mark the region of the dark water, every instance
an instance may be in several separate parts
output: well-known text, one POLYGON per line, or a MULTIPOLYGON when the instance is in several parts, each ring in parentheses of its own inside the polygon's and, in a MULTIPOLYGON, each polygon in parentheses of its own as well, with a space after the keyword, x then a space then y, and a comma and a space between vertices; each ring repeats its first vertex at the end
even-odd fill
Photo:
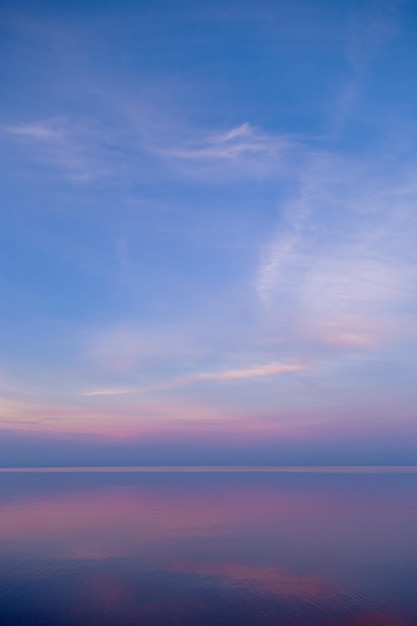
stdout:
POLYGON ((94 473, 0 474, 0 626, 32 624, 50 626, 72 625, 229 626, 295 625, 300 626, 351 625, 417 625, 417 474, 411 474, 238 473, 94 473))

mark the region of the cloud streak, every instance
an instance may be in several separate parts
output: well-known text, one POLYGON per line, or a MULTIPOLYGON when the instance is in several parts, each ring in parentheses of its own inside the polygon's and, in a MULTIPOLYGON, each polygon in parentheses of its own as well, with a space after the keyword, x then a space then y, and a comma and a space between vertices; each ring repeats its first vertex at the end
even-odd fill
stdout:
POLYGON ((268 134, 246 122, 241 125, 221 133, 211 133, 195 132, 193 136, 187 138, 187 133, 180 135, 174 140, 167 137, 165 146, 155 146, 154 150, 165 160, 168 165, 181 175, 201 178, 210 177, 217 177, 221 180, 241 178, 269 178, 278 174, 286 164, 287 157, 296 149, 296 142, 288 136, 268 134))
POLYGON ((305 337, 343 346, 369 347, 381 345, 413 335, 417 329, 412 320, 412 311, 417 299, 416 281, 417 276, 414 240, 417 235, 417 226, 409 193, 404 191, 404 181, 396 179, 391 174, 381 186, 381 172, 373 172, 370 164, 366 162, 360 165, 328 153, 326 157, 313 157, 313 162, 304 175, 297 198, 287 204, 280 225, 263 251, 257 274, 256 291, 262 306, 279 321, 280 317, 288 323, 291 331, 305 337), (292 320, 284 314, 292 310, 292 320))
POLYGON ((108 388, 88 391, 81 395, 88 397, 100 396, 123 395, 159 391, 173 389, 190 385, 200 382, 218 382, 238 381, 277 376, 304 371, 307 367, 306 365, 293 363, 292 364, 274 363, 270 363, 265 365, 244 369, 226 370, 220 372, 200 373, 175 379, 170 382, 152 387, 132 388, 108 388))
POLYGON ((296 364, 289 364, 271 363, 261 366, 252 368, 236 370, 228 370, 216 373, 206 373, 198 374, 189 378, 190 382, 202 380, 203 381, 232 381, 249 379, 283 375, 289 373, 293 373, 302 371, 306 369, 306 365, 296 364))
POLYGON ((56 173, 57 169, 62 171, 65 176, 75 183, 87 183, 103 176, 108 170, 108 161, 102 140, 94 127, 78 120, 74 120, 67 116, 31 121, 22 121, 12 124, 0 126, 0 134, 8 137, 18 143, 24 152, 25 158, 56 173))
POLYGON ((21 145, 26 151, 26 156, 37 162, 54 169, 59 168, 74 182, 93 182, 107 176, 114 180, 134 181, 142 179, 193 179, 222 182, 246 179, 271 179, 287 168, 287 162, 295 152, 300 153, 301 145, 289 136, 269 133, 246 122, 239 126, 219 131, 176 125, 162 126, 151 119, 143 119, 135 124, 134 117, 119 110, 115 112, 116 121, 110 129, 98 119, 61 117, 12 123, 0 127, 0 133, 21 145))

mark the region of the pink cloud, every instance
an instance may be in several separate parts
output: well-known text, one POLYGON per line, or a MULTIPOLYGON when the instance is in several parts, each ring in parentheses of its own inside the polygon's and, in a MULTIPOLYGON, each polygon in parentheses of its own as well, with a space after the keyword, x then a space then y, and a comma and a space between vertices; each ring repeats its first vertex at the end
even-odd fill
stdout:
POLYGON ((174 379, 165 383, 158 385, 149 387, 127 388, 107 388, 88 391, 81 394, 85 397, 136 394, 173 389, 190 385, 194 383, 208 381, 236 381, 248 379, 278 376, 287 374, 300 372, 307 369, 307 366, 299 363, 276 363, 275 362, 248 368, 199 373, 174 379))

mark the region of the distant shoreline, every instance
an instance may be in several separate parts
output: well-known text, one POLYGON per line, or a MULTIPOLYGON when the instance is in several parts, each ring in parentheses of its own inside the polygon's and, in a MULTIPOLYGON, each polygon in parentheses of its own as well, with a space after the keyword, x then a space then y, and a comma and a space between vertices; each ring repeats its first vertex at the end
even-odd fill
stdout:
POLYGON ((80 473, 84 472, 93 473, 237 473, 241 472, 260 473, 364 473, 372 474, 379 473, 417 473, 417 466, 100 466, 98 467, 15 467, 0 468, 0 473, 80 473))

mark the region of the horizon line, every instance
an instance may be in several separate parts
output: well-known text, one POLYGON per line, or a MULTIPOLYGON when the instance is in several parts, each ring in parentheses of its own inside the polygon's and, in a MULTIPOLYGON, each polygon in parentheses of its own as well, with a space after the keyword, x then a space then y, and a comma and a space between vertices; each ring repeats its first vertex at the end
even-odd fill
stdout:
POLYGON ((264 466, 166 466, 73 466, 29 467, 0 467, 0 473, 85 473, 103 473, 107 472, 122 473, 216 473, 224 472, 235 473, 241 472, 276 473, 374 473, 417 473, 417 466, 387 465, 379 466, 369 465, 328 465, 264 466))

